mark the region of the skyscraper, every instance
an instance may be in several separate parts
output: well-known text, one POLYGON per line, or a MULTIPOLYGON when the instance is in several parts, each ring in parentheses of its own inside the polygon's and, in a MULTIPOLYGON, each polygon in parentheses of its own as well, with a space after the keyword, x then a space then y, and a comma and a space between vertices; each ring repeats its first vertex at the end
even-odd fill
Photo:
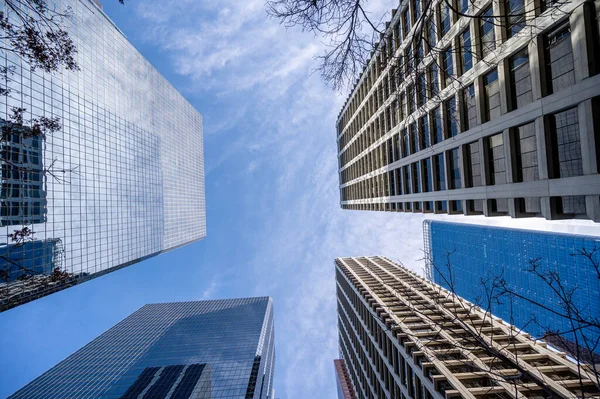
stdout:
MULTIPOLYGON (((600 317, 600 281, 596 264, 600 264, 600 237, 455 223, 432 221, 424 221, 424 236, 428 279, 477 305, 490 310, 495 315, 539 338, 561 331, 564 339, 575 342, 573 333, 566 333, 574 329, 573 310, 584 320, 593 320, 600 317), (500 294, 504 288, 516 295, 500 294), (555 282, 553 276, 559 278, 555 282)), ((584 337, 594 343, 600 340, 600 328, 580 325, 576 322, 580 343, 584 337)), ((600 348, 595 349, 600 354, 600 348)))
POLYGON ((600 222, 600 137, 600 66, 596 58, 600 44, 597 32, 598 9, 590 2, 579 0, 564 2, 545 1, 541 4, 520 0, 475 3, 467 0, 452 3, 445 1, 400 0, 392 11, 391 18, 340 113, 336 125, 338 152, 340 202, 343 209, 522 217, 540 216, 549 219, 584 217, 600 222))
MULTIPOLYGON (((70 10, 72 16, 64 19, 64 27, 76 46, 79 71, 62 71, 51 73, 32 68, 22 59, 9 52, 0 54, 1 65, 12 71, 8 84, 10 95, 0 95, 1 154, 0 233, 0 266, 0 312, 47 294, 135 263, 202 238, 206 235, 204 186, 202 117, 130 43, 94 0, 61 0, 53 3, 57 10, 70 10), (25 109, 24 120, 43 117, 59 119, 60 131, 34 137, 27 123, 17 124, 10 117, 15 107, 25 109), (42 242, 56 244, 60 262, 48 263, 49 257, 25 248, 42 242), (11 253, 25 257, 17 262, 11 253)), ((13 13, 7 9, 7 17, 14 19, 13 13)))
POLYGON ((600 390, 590 373, 546 346, 544 342, 534 341, 501 320, 483 312, 462 299, 384 257, 336 258, 336 275, 339 341, 342 353, 358 398, 485 398, 598 397, 600 390))
POLYGON ((343 359, 335 359, 334 364, 336 376, 336 384, 338 399, 357 399, 353 388, 350 379, 347 368, 343 359))
POLYGON ((272 299, 268 297, 155 304, 146 305, 77 351, 14 394, 9 398, 47 398, 160 399, 201 399, 224 398, 272 399, 274 362, 275 361, 273 311, 272 299))

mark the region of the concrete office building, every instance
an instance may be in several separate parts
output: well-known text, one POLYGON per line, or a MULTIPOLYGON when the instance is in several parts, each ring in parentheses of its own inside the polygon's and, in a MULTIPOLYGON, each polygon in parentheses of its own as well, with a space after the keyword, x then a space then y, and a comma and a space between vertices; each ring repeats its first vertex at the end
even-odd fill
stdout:
POLYGON ((540 341, 535 341, 501 320, 483 312, 469 303, 384 257, 360 257, 335 259, 338 315, 339 344, 358 398, 490 398, 600 397, 600 388, 585 366, 578 373, 578 365, 540 341))
MULTIPOLYGON (((22 59, 10 52, 0 54, 0 65, 14 71, 7 84, 12 93, 0 96, 1 159, 0 228, 0 247, 22 255, 22 262, 14 263, 15 256, 0 255, 0 312, 7 309, 143 260, 202 238, 206 235, 202 117, 186 99, 128 42, 124 35, 104 13, 97 2, 89 0, 60 0, 52 3, 56 10, 71 10, 72 16, 64 20, 64 26, 77 48, 76 60, 80 70, 46 73, 39 68, 34 70, 22 59), (32 137, 26 126, 15 126, 10 117, 13 107, 26 109, 25 119, 44 117, 59 118, 60 130, 42 137, 32 137), (54 243, 62 255, 59 262, 50 265, 43 252, 21 249, 31 241, 54 243)), ((6 15, 16 24, 14 13, 8 10, 6 15)))
POLYGON ((336 376, 336 384, 338 399, 357 399, 353 388, 350 379, 347 368, 343 359, 335 359, 334 364, 336 376))
POLYGON ((576 0, 567 2, 536 0, 455 0, 451 1, 401 0, 378 45, 338 116, 337 133, 341 206, 345 209, 445 213, 472 215, 524 217, 539 216, 549 219, 585 217, 600 222, 600 97, 599 28, 600 2, 576 0))
POLYGON ((144 306, 83 347, 15 393, 9 398, 87 398, 120 399, 206 399, 220 398, 273 399, 273 377, 275 356, 274 341, 273 302, 269 297, 248 298, 155 304, 144 306))

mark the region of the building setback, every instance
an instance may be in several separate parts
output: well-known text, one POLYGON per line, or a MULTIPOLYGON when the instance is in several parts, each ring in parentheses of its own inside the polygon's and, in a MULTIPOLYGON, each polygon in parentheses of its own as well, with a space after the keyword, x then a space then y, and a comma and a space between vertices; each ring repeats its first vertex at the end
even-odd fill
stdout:
POLYGON ((336 123, 341 207, 345 209, 522 217, 540 216, 547 219, 584 218, 600 221, 600 123, 599 2, 579 0, 563 2, 512 0, 441 1, 401 0, 377 46, 340 113, 336 123))
MULTIPOLYGON (((424 234, 427 278, 467 300, 539 338, 555 334, 570 342, 581 342, 579 350, 583 352, 587 346, 585 342, 593 343, 600 342, 600 331, 599 327, 586 326, 576 321, 577 317, 566 317, 569 313, 565 305, 572 306, 583 320, 591 321, 600 318, 600 280, 595 266, 600 263, 600 237, 443 222, 429 220, 424 222, 424 234), (505 287, 520 297, 511 297, 506 294, 498 298, 490 299, 490 293, 495 292, 494 296, 500 292, 500 278, 505 287), (549 277, 551 272, 556 274, 561 284, 560 288, 553 282, 544 281, 543 277, 549 277), (578 341, 570 332, 574 329, 573 322, 579 329, 578 341), (571 300, 567 304, 561 299, 569 292, 571 300), (541 277, 531 271, 534 262, 541 277)), ((594 349, 600 353, 600 348, 594 349)))
POLYGON ((358 398, 488 398, 599 397, 600 390, 584 366, 580 374, 576 364, 566 359, 564 355, 548 348, 544 342, 532 340, 527 334, 521 333, 501 320, 483 312, 462 299, 384 257, 336 258, 336 275, 339 341, 343 357, 358 398))
POLYGON ((356 399, 356 397, 345 363, 344 359, 335 359, 334 364, 336 376, 336 383, 338 399, 356 399))
POLYGON ((155 304, 146 305, 77 351, 14 394, 9 398, 67 398, 140 399, 201 399, 222 398, 273 399, 274 341, 273 307, 271 297, 250 298, 155 304))
MULTIPOLYGON (((74 72, 63 70, 50 74, 38 68, 34 70, 22 59, 9 52, 0 54, 1 65, 14 71, 7 84, 12 94, 0 96, 1 160, 0 227, 0 307, 2 311, 67 287, 110 272, 202 238, 206 236, 202 116, 131 44, 95 2, 90 0, 61 0, 53 3, 57 11, 70 9, 72 17, 64 19, 64 27, 77 48, 76 60, 80 70, 74 72), (14 106, 26 109, 25 118, 59 118, 61 130, 44 136, 31 136, 31 128, 10 122, 14 106), (22 246, 37 242, 56 243, 58 256, 53 264, 35 256, 41 253, 22 246), (16 253, 29 257, 14 263, 16 253)), ((16 17, 9 9, 6 13, 12 22, 16 17)))

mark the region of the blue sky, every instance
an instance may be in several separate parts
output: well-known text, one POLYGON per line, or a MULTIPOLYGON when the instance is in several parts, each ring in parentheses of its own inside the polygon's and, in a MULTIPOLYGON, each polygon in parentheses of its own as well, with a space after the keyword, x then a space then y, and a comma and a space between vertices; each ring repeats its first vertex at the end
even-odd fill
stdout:
MULTIPOLYGON (((0 315, 0 397, 6 397, 146 303, 269 295, 274 298, 277 360, 275 375, 276 398, 332 398, 336 395, 332 360, 337 356, 337 332, 333 259, 337 257, 380 254, 396 259, 415 270, 421 269, 422 216, 376 212, 342 211, 339 206, 335 132, 335 119, 346 96, 333 93, 313 71, 317 63, 313 59, 323 48, 318 37, 292 29, 287 30, 265 16, 264 0, 163 0, 136 0, 120 7, 116 0, 103 0, 105 10, 139 51, 198 109, 204 118, 207 213, 207 239, 1 314, 0 315)), ((484 223, 597 234, 598 226, 587 222, 510 221, 501 217, 484 223)), ((397 2, 380 0, 368 2, 375 16, 381 15, 397 2)), ((444 218, 473 223, 484 222, 478 218, 444 218)))

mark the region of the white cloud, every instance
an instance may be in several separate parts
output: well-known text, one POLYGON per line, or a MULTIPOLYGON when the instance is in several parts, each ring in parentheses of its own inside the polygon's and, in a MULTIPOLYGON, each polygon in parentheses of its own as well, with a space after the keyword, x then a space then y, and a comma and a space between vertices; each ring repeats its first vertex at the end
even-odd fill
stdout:
MULTIPOLYGON (((207 149, 220 154, 206 167, 207 175, 228 168, 229 163, 244 155, 252 159, 238 171, 242 179, 257 178, 263 170, 269 191, 244 193, 248 196, 264 195, 254 211, 265 217, 261 225, 251 227, 256 248, 248 264, 235 265, 255 278, 247 283, 254 285, 257 296, 267 293, 275 299, 277 356, 276 387, 278 398, 317 398, 334 396, 333 360, 337 355, 337 332, 335 286, 333 261, 335 257, 381 254, 400 261, 417 272, 422 266, 422 215, 375 212, 342 211, 339 207, 335 130, 335 119, 344 100, 324 86, 319 77, 310 73, 316 65, 312 58, 323 49, 313 35, 285 29, 266 17, 263 0, 240 1, 173 1, 158 9, 152 0, 140 2, 139 14, 153 25, 147 35, 166 51, 178 73, 188 77, 191 89, 219 99, 221 104, 236 103, 228 118, 207 123, 207 135, 234 131, 233 139, 217 149, 207 149)), ((389 10, 389 2, 381 0, 369 3, 374 16, 389 10)), ((210 298, 218 292, 218 284, 214 279, 202 295, 210 298)), ((480 218, 446 217, 460 222, 481 222, 480 218)), ((546 221, 536 221, 527 225, 547 225, 546 221)), ((492 223, 506 223, 506 219, 495 219, 492 223)))

